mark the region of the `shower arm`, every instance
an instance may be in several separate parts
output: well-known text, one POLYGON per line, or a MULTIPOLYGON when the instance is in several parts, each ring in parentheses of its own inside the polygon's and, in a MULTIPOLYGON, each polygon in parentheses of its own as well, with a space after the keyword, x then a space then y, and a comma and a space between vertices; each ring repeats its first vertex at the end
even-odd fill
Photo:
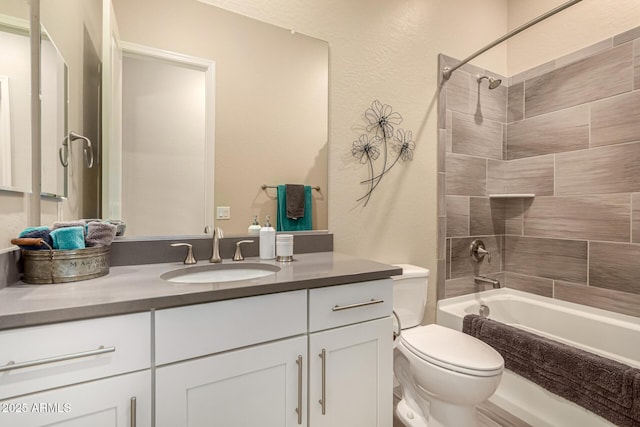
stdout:
POLYGON ((488 50, 503 42, 526 29, 559 12, 583 0, 570 0, 526 23, 513 30, 469 56, 456 65, 452 67, 445 66, 442 71, 442 76, 444 80, 448 80, 453 72, 462 66, 488 50))

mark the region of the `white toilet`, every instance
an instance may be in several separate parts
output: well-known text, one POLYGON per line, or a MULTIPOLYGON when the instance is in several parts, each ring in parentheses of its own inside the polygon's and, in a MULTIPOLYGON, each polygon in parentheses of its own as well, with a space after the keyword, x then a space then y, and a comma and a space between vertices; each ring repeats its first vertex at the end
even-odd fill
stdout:
POLYGON ((403 393, 395 410, 397 416, 407 427, 477 427, 475 406, 487 399, 494 393, 500 382, 504 365, 503 359, 498 352, 484 342, 461 332, 435 324, 420 326, 426 305, 429 270, 416 266, 400 264, 404 274, 393 277, 394 310, 399 319, 402 330, 394 351, 394 375, 403 393))

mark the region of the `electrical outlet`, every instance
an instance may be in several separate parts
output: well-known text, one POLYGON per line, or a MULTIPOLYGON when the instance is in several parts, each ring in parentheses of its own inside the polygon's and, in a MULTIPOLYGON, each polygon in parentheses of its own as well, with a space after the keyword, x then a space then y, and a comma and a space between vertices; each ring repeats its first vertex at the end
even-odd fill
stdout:
POLYGON ((226 206, 217 207, 217 210, 216 219, 221 220, 228 220, 231 218, 230 211, 230 207, 226 206))

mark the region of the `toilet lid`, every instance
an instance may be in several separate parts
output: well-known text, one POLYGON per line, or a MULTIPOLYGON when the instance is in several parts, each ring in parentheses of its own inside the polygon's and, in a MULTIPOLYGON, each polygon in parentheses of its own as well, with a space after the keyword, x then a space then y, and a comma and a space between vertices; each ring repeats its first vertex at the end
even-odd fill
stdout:
POLYGON ((498 352, 487 344, 462 332, 438 325, 431 325, 421 326, 402 331, 401 341, 407 349, 420 358, 443 368, 476 376, 493 376, 501 373, 504 366, 504 360, 498 352))

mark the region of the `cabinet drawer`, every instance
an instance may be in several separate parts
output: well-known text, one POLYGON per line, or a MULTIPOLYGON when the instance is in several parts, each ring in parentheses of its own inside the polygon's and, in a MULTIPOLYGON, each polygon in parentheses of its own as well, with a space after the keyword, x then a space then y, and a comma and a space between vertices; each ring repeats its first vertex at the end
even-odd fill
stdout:
POLYGON ((336 286, 313 289, 309 291, 309 328, 310 332, 342 326, 388 316, 392 314, 392 279, 386 279, 336 286))
POLYGON ((305 333, 307 322, 307 290, 299 290, 290 292, 264 295, 162 310, 155 312, 156 350, 156 364, 160 365, 264 342, 305 333))
POLYGON ((104 377, 149 368, 151 359, 150 320, 150 313, 126 315, 0 331, 0 399, 104 377))

